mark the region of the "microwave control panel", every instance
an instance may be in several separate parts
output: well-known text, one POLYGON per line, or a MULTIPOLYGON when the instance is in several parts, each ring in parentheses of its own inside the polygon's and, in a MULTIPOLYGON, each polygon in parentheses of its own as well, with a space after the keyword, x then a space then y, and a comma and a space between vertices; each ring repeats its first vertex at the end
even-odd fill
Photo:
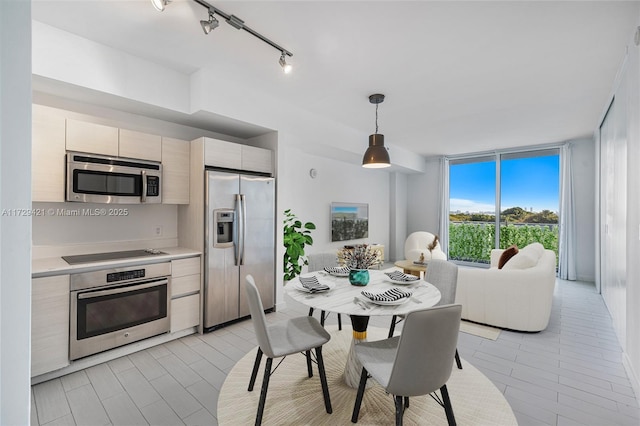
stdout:
POLYGON ((147 176, 147 196, 159 196, 159 177, 157 176, 147 176))

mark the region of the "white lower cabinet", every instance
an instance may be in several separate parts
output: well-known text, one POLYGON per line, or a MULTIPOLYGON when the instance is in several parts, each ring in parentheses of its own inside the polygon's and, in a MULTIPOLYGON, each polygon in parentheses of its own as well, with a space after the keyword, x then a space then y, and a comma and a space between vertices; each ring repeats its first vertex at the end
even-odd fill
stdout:
POLYGON ((32 279, 31 355, 31 377, 37 376, 69 365, 69 275, 54 276, 32 279))
POLYGON ((171 333, 183 330, 190 327, 198 326, 200 321, 200 316, 199 312, 200 306, 200 294, 195 294, 181 297, 171 300, 171 333))
POLYGON ((175 332, 199 325, 201 316, 200 299, 201 277, 200 268, 200 257, 181 259, 172 261, 171 303, 171 333, 175 332))

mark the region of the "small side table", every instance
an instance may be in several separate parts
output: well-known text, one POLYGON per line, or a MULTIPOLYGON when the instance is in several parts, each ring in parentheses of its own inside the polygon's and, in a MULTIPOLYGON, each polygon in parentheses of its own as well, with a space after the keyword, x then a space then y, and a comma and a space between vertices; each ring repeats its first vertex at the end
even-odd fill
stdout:
POLYGON ((425 265, 416 264, 409 260, 401 260, 394 263, 396 267, 402 268, 404 273, 413 275, 421 278, 426 271, 427 267, 426 263, 425 265))

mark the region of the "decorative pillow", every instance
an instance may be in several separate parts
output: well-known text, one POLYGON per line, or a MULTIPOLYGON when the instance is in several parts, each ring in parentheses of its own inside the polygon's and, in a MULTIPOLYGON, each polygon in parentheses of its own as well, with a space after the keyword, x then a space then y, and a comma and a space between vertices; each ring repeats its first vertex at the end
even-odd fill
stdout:
POLYGON ((538 259, 535 255, 530 253, 524 252, 520 249, 519 253, 514 256, 507 262, 505 264, 502 269, 507 270, 527 269, 534 266, 538 263, 538 259))
POLYGON ((534 242, 520 249, 520 252, 524 252, 532 256, 537 259, 538 259, 543 256, 544 250, 545 250, 543 245, 542 244, 538 242, 534 242))
POLYGON ((502 269, 505 264, 514 256, 519 253, 518 252, 518 247, 515 245, 513 245, 504 250, 499 259, 498 264, 498 269, 502 269))

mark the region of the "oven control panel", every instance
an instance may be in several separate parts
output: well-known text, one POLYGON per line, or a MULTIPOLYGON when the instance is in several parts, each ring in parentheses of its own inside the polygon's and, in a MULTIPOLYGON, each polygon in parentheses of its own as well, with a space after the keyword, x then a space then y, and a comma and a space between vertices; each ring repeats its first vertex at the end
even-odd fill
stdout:
POLYGON ((109 285, 121 285, 129 282, 133 282, 143 280, 148 280, 161 277, 171 277, 171 262, 162 262, 160 263, 147 263, 140 265, 118 268, 111 268, 79 273, 71 274, 70 279, 70 290, 75 291, 101 287, 109 285))
POLYGON ((135 279, 144 278, 145 276, 145 269, 139 269, 135 270, 125 271, 109 273, 107 275, 106 282, 109 283, 122 281, 126 281, 135 279))

